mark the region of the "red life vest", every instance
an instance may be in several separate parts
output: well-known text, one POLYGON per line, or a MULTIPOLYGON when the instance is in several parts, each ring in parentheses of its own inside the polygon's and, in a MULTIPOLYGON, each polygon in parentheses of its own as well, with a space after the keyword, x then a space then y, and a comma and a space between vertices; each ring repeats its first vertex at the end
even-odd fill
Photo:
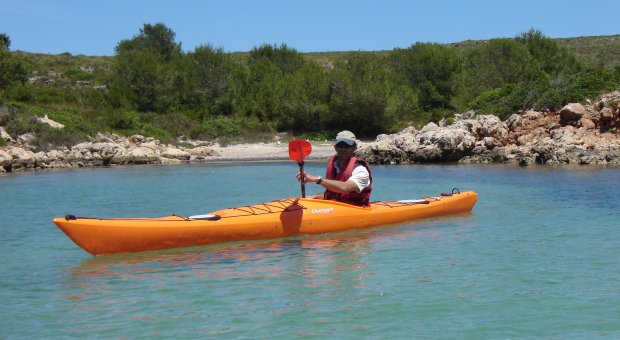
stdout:
POLYGON ((334 156, 330 158, 327 168, 325 178, 335 180, 346 182, 351 176, 353 171, 358 164, 360 164, 366 168, 369 174, 370 184, 360 192, 353 192, 342 194, 327 190, 324 195, 325 199, 330 199, 352 204, 363 206, 369 206, 370 196, 372 189, 372 178, 370 169, 366 161, 359 159, 355 156, 351 157, 348 164, 345 169, 337 173, 334 164, 338 157, 334 156))

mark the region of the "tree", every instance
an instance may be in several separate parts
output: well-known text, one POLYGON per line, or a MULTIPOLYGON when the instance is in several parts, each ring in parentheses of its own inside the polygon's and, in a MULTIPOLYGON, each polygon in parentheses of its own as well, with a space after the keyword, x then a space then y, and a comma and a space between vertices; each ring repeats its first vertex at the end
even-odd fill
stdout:
POLYGON ((327 105, 329 90, 329 80, 325 71, 321 66, 315 63, 305 63, 296 73, 285 75, 280 83, 282 90, 282 98, 280 105, 277 109, 279 114, 278 118, 277 127, 282 130, 292 130, 298 132, 321 132, 328 128, 325 124, 329 109, 327 105))
POLYGON ((4 33, 0 33, 0 51, 8 50, 11 43, 9 36, 4 33))
POLYGON ((575 74, 585 69, 583 62, 579 61, 575 55, 566 48, 559 45, 558 42, 543 35, 539 30, 532 29, 517 37, 516 41, 525 45, 532 56, 541 66, 542 71, 551 76, 556 76, 562 74, 575 74))
POLYGON ((117 103, 127 102, 134 108, 141 112, 147 112, 151 111, 163 113, 166 112, 173 106, 177 92, 174 86, 176 80, 174 69, 169 65, 161 63, 159 58, 151 53, 143 51, 126 52, 115 60, 115 68, 116 76, 111 85, 113 94, 119 97, 117 103))
POLYGON ((179 75, 177 84, 180 98, 180 104, 184 107, 202 112, 203 117, 208 114, 213 113, 219 115, 224 114, 228 115, 233 113, 233 108, 231 106, 235 65, 231 59, 229 54, 224 53, 221 48, 215 48, 210 45, 202 45, 197 47, 194 51, 184 55, 180 63, 179 75))
POLYGON ((25 63, 21 60, 13 55, 9 51, 11 41, 7 34, 2 33, 0 36, 0 89, 4 89, 15 83, 24 83, 27 79, 28 70, 25 63))
POLYGON ((386 108, 391 89, 392 77, 384 57, 367 52, 355 52, 350 54, 344 59, 335 63, 330 82, 330 102, 331 116, 328 121, 331 129, 336 130, 349 129, 362 136, 374 136, 385 131, 387 126, 391 126, 394 122, 395 117, 389 116, 386 108))
POLYGON ((175 42, 175 38, 176 34, 162 23, 158 23, 154 25, 145 24, 138 35, 129 40, 123 40, 116 46, 115 51, 117 55, 122 55, 127 52, 139 50, 139 51, 148 52, 159 57, 165 63, 171 62, 180 56, 181 52, 181 44, 175 42))
POLYGON ((417 43, 406 49, 395 49, 390 55, 390 64, 395 73, 403 75, 408 80, 411 87, 417 90, 421 107, 426 110, 431 110, 435 108, 446 108, 451 106, 451 100, 456 94, 457 77, 462 67, 462 62, 460 53, 456 49, 437 44, 425 43, 417 43))
MULTIPOLYGON (((295 129, 304 119, 299 120, 300 116, 305 116, 307 113, 299 115, 297 111, 304 107, 303 103, 309 99, 305 92, 309 90, 310 84, 303 84, 304 74, 308 69, 306 59, 298 52, 283 44, 279 46, 263 45, 250 51, 248 59, 248 81, 245 88, 244 93, 248 95, 251 101, 246 107, 248 113, 257 117, 261 120, 275 122, 280 129, 295 129)), ((319 68, 312 68, 316 71, 319 68)))
POLYGON ((500 88, 508 84, 517 84, 521 82, 534 80, 540 76, 541 69, 539 64, 532 56, 526 46, 512 39, 491 39, 486 46, 474 49, 467 57, 465 65, 465 79, 466 85, 472 93, 474 97, 487 90, 500 88))
POLYGON ((591 73, 584 69, 584 64, 565 48, 560 46, 557 42, 544 36, 540 31, 533 29, 513 39, 493 39, 485 46, 474 50, 468 57, 466 79, 470 97, 475 99, 469 103, 470 107, 480 112, 498 114, 502 119, 516 111, 534 108, 543 109, 556 109, 571 101, 578 101, 597 93, 609 84, 599 78, 599 73, 591 73))
POLYGON ((288 74, 293 73, 300 69, 306 62, 303 56, 294 49, 290 48, 285 44, 279 46, 265 44, 257 48, 252 49, 249 54, 249 66, 259 62, 264 59, 268 60, 281 70, 282 74, 288 74))
POLYGON ((181 53, 181 44, 174 41, 175 34, 163 24, 159 23, 154 25, 145 24, 138 35, 129 40, 122 40, 115 48, 116 54, 114 70, 115 70, 115 80, 111 83, 113 97, 117 106, 125 103, 129 103, 138 110, 144 112, 150 111, 161 112, 166 112, 176 105, 178 95, 177 86, 177 68, 181 53))
POLYGON ((396 82, 391 90, 386 107, 386 116, 395 118, 394 124, 390 124, 391 122, 385 125, 386 132, 393 132, 415 123, 427 123, 427 120, 421 118, 423 115, 422 111, 419 106, 419 102, 420 102, 417 91, 407 84, 400 84, 396 82))
POLYGON ((279 101, 283 98, 283 86, 280 84, 283 78, 283 73, 270 59, 263 58, 254 61, 249 64, 249 71, 248 80, 245 86, 244 92, 250 102, 245 108, 249 110, 245 113, 258 117, 262 121, 275 121, 279 115, 278 110, 280 105, 279 101))

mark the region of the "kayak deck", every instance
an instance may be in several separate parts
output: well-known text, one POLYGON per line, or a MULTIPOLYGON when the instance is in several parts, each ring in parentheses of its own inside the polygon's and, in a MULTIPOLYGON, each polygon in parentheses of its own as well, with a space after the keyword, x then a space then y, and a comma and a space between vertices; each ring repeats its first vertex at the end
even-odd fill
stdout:
POLYGON ((414 200, 374 202, 368 207, 355 206, 336 201, 304 198, 292 198, 252 205, 224 209, 207 214, 186 217, 173 215, 156 218, 92 218, 69 215, 63 218, 54 218, 53 222, 72 240, 79 246, 93 255, 143 251, 194 246, 233 241, 278 238, 298 235, 317 234, 361 228, 471 211, 477 200, 477 193, 470 191, 414 200))

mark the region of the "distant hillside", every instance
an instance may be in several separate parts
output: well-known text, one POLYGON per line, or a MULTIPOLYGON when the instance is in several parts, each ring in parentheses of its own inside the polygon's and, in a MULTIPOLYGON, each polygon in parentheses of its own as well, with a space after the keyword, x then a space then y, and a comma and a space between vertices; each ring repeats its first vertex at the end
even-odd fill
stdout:
MULTIPOLYGON (((83 76, 86 81, 95 79, 101 81, 101 72, 106 73, 110 68, 113 57, 99 56, 86 56, 82 55, 74 56, 68 53, 53 55, 23 52, 18 51, 17 54, 30 61, 34 67, 42 72, 52 71, 64 73, 70 69, 75 73, 75 67, 90 67, 77 77, 83 76)), ((572 51, 588 65, 593 66, 614 66, 620 64, 620 34, 610 36, 600 36, 554 39, 572 51)), ((312 52, 302 53, 306 57, 323 65, 331 65, 335 61, 353 51, 332 51, 330 52, 312 52)), ((468 40, 460 42, 448 44, 466 52, 476 47, 485 45, 489 40, 468 40)), ((249 54, 245 52, 232 52, 231 56, 242 59, 249 54)), ((371 51, 375 53, 387 55, 390 51, 385 49, 384 51, 371 51)))
MULTIPOLYGON (((588 66, 614 66, 620 64, 620 35, 613 35, 611 36, 600 36, 554 39, 574 53, 585 62, 588 66)), ((349 53, 349 51, 341 51, 337 52, 319 52, 303 53, 309 58, 323 64, 328 64, 349 53)), ((470 51, 474 48, 485 45, 488 40, 467 40, 461 42, 446 44, 460 49, 464 52, 470 51)), ((391 51, 375 51, 376 53, 387 54, 391 51)))
POLYGON ((586 64, 593 66, 614 66, 620 64, 620 35, 614 35, 612 36, 601 36, 555 39, 560 43, 572 51, 578 56, 583 59, 586 64))

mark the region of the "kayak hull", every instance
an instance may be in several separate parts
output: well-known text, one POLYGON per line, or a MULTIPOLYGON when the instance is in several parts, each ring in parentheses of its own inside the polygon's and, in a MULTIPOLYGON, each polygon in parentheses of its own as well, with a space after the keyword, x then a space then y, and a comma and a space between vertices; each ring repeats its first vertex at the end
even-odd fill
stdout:
POLYGON ((380 202, 373 202, 370 207, 358 207, 335 201, 301 198, 292 198, 243 207, 225 209, 192 218, 173 215, 157 218, 90 218, 69 216, 62 218, 54 218, 53 222, 72 240, 84 250, 94 255, 135 252, 194 246, 233 241, 280 238, 299 235, 318 234, 396 223, 406 221, 471 211, 477 200, 477 194, 471 191, 410 201, 380 202))

